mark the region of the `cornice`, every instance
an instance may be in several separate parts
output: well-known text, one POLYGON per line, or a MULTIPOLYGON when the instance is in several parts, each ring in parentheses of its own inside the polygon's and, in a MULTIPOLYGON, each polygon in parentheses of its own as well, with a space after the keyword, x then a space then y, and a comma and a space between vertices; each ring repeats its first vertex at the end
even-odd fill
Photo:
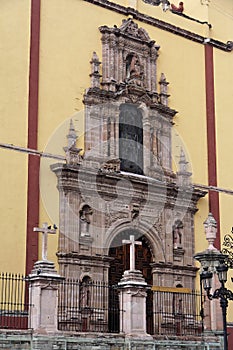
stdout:
POLYGON ((181 28, 166 22, 160 20, 153 17, 140 12, 130 7, 126 7, 106 0, 82 0, 107 9, 121 14, 127 16, 131 15, 135 19, 147 24, 169 32, 200 44, 205 45, 207 44, 216 48, 222 50, 226 52, 231 52, 233 49, 233 41, 228 41, 225 43, 214 39, 208 38, 208 39, 198 34, 181 28))
POLYGON ((188 265, 178 265, 169 263, 161 262, 153 262, 155 263, 151 263, 152 269, 156 270, 160 270, 163 269, 163 273, 170 273, 171 271, 175 271, 176 274, 179 275, 181 274, 181 271, 190 273, 191 275, 195 276, 196 273, 199 269, 197 267, 188 265), (178 274, 177 270, 180 271, 178 274))
POLYGON ((76 260, 76 263, 84 264, 83 263, 84 260, 86 264, 87 261, 90 261, 93 265, 93 262, 98 263, 103 263, 110 262, 114 259, 111 257, 107 256, 99 254, 100 255, 86 255, 80 254, 77 252, 68 252, 70 253, 64 252, 57 252, 56 254, 59 260, 60 261, 64 261, 69 264, 73 264, 73 260, 76 260))
MULTIPOLYGON (((177 114, 177 111, 173 109, 158 102, 153 102, 153 98, 152 94, 144 90, 142 95, 137 97, 139 98, 134 102, 130 100, 130 97, 135 95, 131 90, 136 88, 125 85, 124 89, 116 92, 108 91, 98 88, 89 88, 86 92, 84 96, 83 103, 86 105, 100 105, 108 102, 121 104, 125 103, 129 103, 138 104, 142 101, 146 103, 152 109, 157 110, 161 114, 166 117, 172 122, 173 117, 177 114)), ((158 95, 156 98, 159 98, 159 93, 158 95)))

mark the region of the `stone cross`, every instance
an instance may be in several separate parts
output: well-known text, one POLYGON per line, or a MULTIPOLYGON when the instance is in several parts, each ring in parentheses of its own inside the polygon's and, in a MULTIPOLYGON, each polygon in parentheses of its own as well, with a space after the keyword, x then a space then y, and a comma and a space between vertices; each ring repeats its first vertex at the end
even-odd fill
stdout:
POLYGON ((43 236, 42 237, 42 259, 43 261, 47 261, 47 250, 48 234, 55 234, 56 232, 55 224, 53 229, 52 230, 50 225, 49 227, 47 222, 46 222, 42 224, 42 228, 34 227, 33 230, 35 232, 42 232, 43 236))
POLYGON ((122 240, 122 243, 125 244, 130 244, 130 271, 135 270, 135 245, 142 245, 142 242, 138 241, 135 241, 135 237, 132 235, 130 235, 130 239, 128 240, 122 240))

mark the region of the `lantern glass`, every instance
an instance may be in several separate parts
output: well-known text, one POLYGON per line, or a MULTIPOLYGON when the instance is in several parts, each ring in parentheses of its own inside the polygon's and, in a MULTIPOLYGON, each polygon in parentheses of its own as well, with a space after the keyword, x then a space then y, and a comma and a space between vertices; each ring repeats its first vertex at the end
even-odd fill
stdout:
POLYGON ((219 280, 222 283, 226 283, 227 279, 227 274, 228 268, 225 264, 221 264, 216 268, 219 280))
POLYGON ((211 289, 212 285, 212 281, 213 273, 209 271, 208 272, 208 267, 204 268, 204 269, 200 275, 204 290, 206 290, 206 291, 211 289))

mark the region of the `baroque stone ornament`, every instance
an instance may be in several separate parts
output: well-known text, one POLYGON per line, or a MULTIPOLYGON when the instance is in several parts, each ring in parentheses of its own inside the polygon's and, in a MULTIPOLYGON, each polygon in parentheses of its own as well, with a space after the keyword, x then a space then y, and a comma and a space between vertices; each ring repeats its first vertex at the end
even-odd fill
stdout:
POLYGON ((67 152, 74 155, 74 159, 68 158, 65 165, 54 164, 52 168, 58 178, 58 188, 60 192, 60 227, 58 256, 61 273, 69 277, 81 278, 84 265, 88 268, 88 275, 93 279, 108 281, 114 285, 119 282, 124 271, 129 269, 127 245, 122 246, 122 239, 129 240, 131 235, 142 244, 135 247, 135 268, 143 271, 146 282, 151 285, 161 283, 165 286, 170 286, 174 275, 182 275, 182 283, 189 288, 194 288, 196 268, 193 263, 194 235, 193 220, 198 199, 204 196, 205 192, 195 189, 191 182, 185 157, 181 153, 179 172, 175 173, 172 168, 172 129, 176 112, 169 107, 168 81, 164 73, 157 79, 157 60, 160 46, 152 40, 145 29, 140 27, 131 17, 123 20, 121 26, 100 26, 102 53, 94 52, 90 60, 90 87, 85 90, 83 101, 85 110, 85 127, 84 154, 81 158, 79 151, 76 147, 76 136, 74 128, 71 122, 69 133, 67 152), (173 225, 178 217, 182 222, 183 227, 176 227, 178 236, 173 237, 173 225))
POLYGON ((152 40, 150 40, 149 36, 145 29, 141 28, 139 28, 137 24, 132 21, 134 20, 130 19, 124 19, 122 22, 122 24, 119 29, 122 33, 125 33, 133 37, 133 38, 137 38, 147 42, 154 43, 154 41, 152 40))
POLYGON ((156 94, 156 61, 158 54, 159 46, 155 44, 155 40, 151 40, 145 29, 141 28, 131 19, 124 19, 120 27, 115 26, 112 28, 105 26, 100 27, 100 32, 102 33, 103 53, 103 74, 102 85, 104 90, 111 90, 114 92, 118 92, 126 90, 126 85, 131 85, 131 91, 133 85, 135 85, 137 93, 141 95, 149 91, 156 94), (110 65, 106 63, 110 61, 110 65))
POLYGON ((215 219, 212 214, 213 213, 209 213, 208 216, 209 217, 205 220, 204 225, 205 230, 206 238, 209 244, 208 250, 216 250, 216 247, 214 247, 214 243, 216 238, 217 230, 217 223, 215 219))

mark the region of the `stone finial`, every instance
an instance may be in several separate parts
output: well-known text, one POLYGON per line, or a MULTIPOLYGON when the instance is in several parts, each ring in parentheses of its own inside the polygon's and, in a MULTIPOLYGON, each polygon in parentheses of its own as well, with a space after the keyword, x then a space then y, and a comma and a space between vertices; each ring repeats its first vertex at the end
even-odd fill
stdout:
POLYGON ((209 244, 208 250, 217 250, 214 246, 214 242, 216 238, 217 230, 217 223, 215 219, 212 214, 213 213, 209 213, 208 216, 208 218, 203 222, 205 230, 206 238, 209 244))
POLYGON ((69 131, 67 135, 68 143, 68 149, 70 149, 76 147, 76 143, 77 137, 73 122, 73 121, 74 120, 70 119, 69 131))
POLYGON ((159 80, 160 88, 160 100, 161 104, 165 105, 166 107, 168 104, 168 99, 169 95, 167 94, 168 90, 168 89, 167 85, 168 87, 169 82, 167 82, 166 78, 164 73, 161 73, 160 82, 159 80))
POLYGON ((101 78, 100 71, 100 66, 101 62, 100 62, 98 57, 96 53, 97 52, 93 52, 92 60, 90 61, 91 65, 91 72, 90 76, 91 78, 91 87, 94 88, 99 88, 100 86, 100 76, 101 78))
POLYGON ((166 85, 170 84, 166 81, 166 77, 164 73, 161 73, 160 81, 161 85, 162 83, 166 83, 164 84, 166 85))
POLYGON ((94 50, 92 57, 91 62, 90 60, 91 66, 91 71, 92 75, 94 73, 99 73, 99 71, 100 67, 99 67, 101 63, 99 60, 99 59, 95 51, 94 50))
POLYGON ((187 172, 187 166, 188 162, 187 162, 185 154, 182 147, 181 146, 180 154, 179 167, 179 171, 182 172, 187 172))
POLYGON ((180 154, 179 167, 179 171, 177 172, 178 180, 178 184, 180 185, 184 185, 186 186, 190 184, 190 178, 192 174, 192 173, 188 171, 187 166, 189 163, 186 159, 186 157, 182 147, 181 146, 180 154))
POLYGON ((74 126, 72 118, 70 121, 69 130, 68 134, 67 135, 68 144, 67 146, 63 148, 66 154, 66 160, 67 164, 74 165, 76 165, 80 163, 81 159, 80 153, 82 149, 76 147, 77 135, 74 126))

